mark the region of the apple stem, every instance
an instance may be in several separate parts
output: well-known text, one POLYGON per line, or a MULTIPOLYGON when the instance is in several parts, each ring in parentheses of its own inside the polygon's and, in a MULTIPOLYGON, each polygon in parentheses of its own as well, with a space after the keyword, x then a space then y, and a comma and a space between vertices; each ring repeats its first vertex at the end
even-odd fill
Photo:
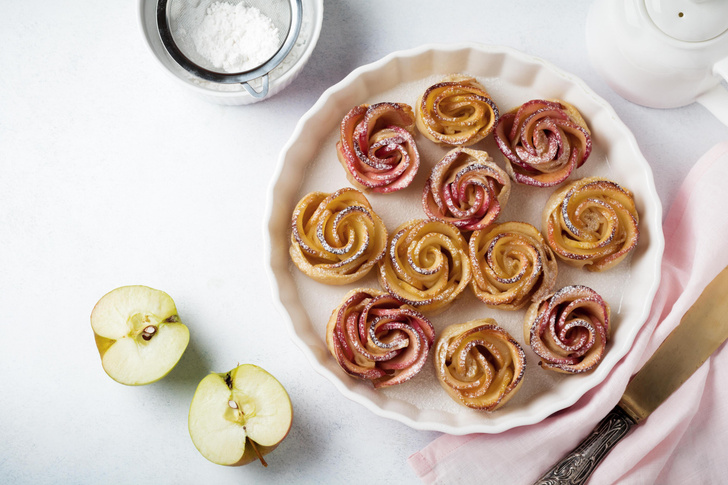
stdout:
MULTIPOLYGON (((246 439, 250 444, 259 460, 264 467, 269 466, 258 449, 254 441, 249 438, 246 439)), ((244 417, 243 411, 239 409, 237 402, 233 400, 228 400, 228 404, 232 409, 239 410, 241 414, 244 417)), ((244 424, 243 429, 245 430, 247 436, 247 430, 244 424)))
POLYGON ((256 443, 248 438, 248 440, 258 458, 263 466, 265 467, 269 466, 265 460, 255 444, 256 443))
POLYGON ((157 327, 153 325, 149 325, 143 329, 142 338, 147 341, 151 340, 151 339, 157 331, 157 327))

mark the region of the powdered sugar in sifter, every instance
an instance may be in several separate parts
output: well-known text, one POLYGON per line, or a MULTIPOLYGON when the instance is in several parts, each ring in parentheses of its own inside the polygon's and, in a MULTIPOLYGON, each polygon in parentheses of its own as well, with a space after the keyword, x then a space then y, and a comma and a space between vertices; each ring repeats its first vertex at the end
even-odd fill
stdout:
POLYGON ((158 0, 156 15, 157 25, 162 44, 174 61, 185 70, 198 78, 215 83, 226 84, 241 84, 250 95, 256 98, 263 98, 267 95, 269 87, 269 73, 284 60, 296 43, 301 30, 302 16, 302 0, 246 0, 242 6, 255 9, 272 22, 279 33, 277 48, 271 50, 270 56, 256 59, 253 66, 249 63, 238 72, 230 72, 201 54, 193 41, 193 34, 205 20, 205 15, 209 13, 213 3, 205 0, 158 0), (257 91, 249 82, 260 79, 261 84, 257 91))

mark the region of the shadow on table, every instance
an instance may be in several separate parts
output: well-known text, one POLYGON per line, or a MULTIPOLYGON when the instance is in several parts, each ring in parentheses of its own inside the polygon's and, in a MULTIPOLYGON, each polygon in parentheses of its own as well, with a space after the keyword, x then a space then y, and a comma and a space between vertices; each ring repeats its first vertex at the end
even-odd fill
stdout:
POLYGON ((209 361, 204 357, 204 353, 200 350, 196 344, 195 339, 190 339, 187 349, 173 370, 165 377, 156 384, 161 388, 164 388, 163 392, 172 394, 184 399, 189 403, 199 383, 205 376, 211 372, 209 361))

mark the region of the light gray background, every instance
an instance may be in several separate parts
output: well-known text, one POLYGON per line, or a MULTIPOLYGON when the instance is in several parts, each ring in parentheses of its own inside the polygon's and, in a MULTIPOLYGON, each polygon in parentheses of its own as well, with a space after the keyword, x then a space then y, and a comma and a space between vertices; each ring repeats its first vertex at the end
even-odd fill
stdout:
MULTIPOLYGON (((439 434, 419 431, 375 415, 339 395, 328 381, 316 374, 287 335, 281 318, 274 310, 262 256, 262 210, 279 151, 301 116, 325 90, 357 67, 395 51, 433 42, 471 41, 509 46, 541 57, 578 76, 610 102, 634 134, 653 171, 663 205, 668 208, 683 177, 701 154, 728 137, 728 130, 699 105, 668 111, 645 109, 621 99, 604 84, 590 64, 584 42, 589 1, 475 0, 452 2, 326 0, 322 35, 314 54, 299 78, 283 92, 261 104, 228 108, 203 102, 171 81, 148 52, 137 24, 137 1, 0 2, 0 340, 0 483, 418 483, 405 459, 439 434), (209 371, 225 372, 240 362, 257 363, 278 377, 292 395, 296 418, 289 437, 269 459, 270 467, 225 468, 208 463, 193 447, 186 428, 188 406, 197 382, 209 371), (131 389, 113 382, 102 371, 88 319, 92 307, 105 292, 124 284, 145 284, 169 292, 190 329, 193 341, 178 367, 163 382, 131 389)), ((507 483, 509 477, 491 477, 494 482, 507 483)))

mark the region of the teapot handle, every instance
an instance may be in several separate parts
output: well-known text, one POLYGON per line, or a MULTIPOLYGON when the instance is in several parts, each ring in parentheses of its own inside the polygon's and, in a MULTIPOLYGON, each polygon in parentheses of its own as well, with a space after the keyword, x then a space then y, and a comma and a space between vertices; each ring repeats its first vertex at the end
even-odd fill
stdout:
MULTIPOLYGON (((712 113, 717 118, 728 127, 728 91, 723 84, 719 82, 718 84, 697 98, 696 101, 702 105, 712 113)), ((713 66, 713 73, 723 80, 728 81, 728 58, 724 58, 713 66)))

